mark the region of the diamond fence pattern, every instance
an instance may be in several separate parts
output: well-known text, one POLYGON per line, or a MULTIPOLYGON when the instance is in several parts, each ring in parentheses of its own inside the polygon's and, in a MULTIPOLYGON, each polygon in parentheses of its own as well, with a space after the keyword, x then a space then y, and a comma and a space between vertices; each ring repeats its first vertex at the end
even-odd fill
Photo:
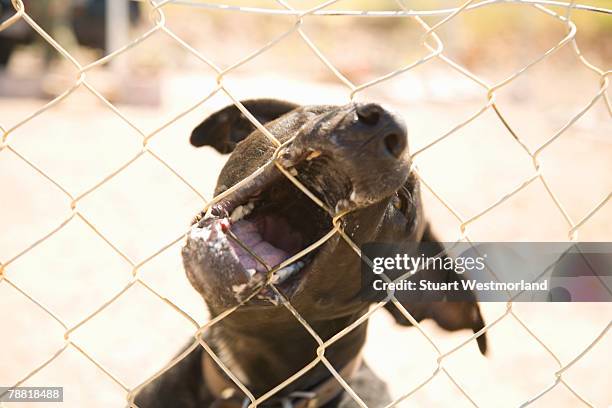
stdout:
POLYGON ((596 13, 612 14, 612 10, 578 4, 541 0, 501 0, 467 1, 457 8, 412 11, 403 0, 398 0, 400 11, 331 11, 325 9, 339 0, 330 0, 308 10, 297 10, 283 0, 277 0, 279 9, 252 8, 205 3, 194 0, 146 0, 152 8, 151 19, 154 26, 144 34, 106 56, 88 65, 82 65, 34 21, 21 0, 12 0, 15 14, 0 24, 0 32, 22 19, 78 70, 78 77, 70 88, 10 128, 1 127, 0 158, 7 154, 15 155, 65 194, 72 214, 50 231, 10 258, 0 260, 0 285, 9 285, 62 326, 65 330, 63 346, 14 385, 18 386, 43 369, 70 347, 79 352, 126 392, 127 406, 136 407, 134 396, 142 388, 173 366, 197 347, 201 346, 246 395, 245 406, 256 407, 318 364, 322 362, 359 406, 366 405, 325 357, 326 349, 390 301, 419 331, 437 352, 437 366, 427 379, 409 389, 388 406, 393 406, 408 398, 438 375, 446 375, 471 405, 480 406, 443 365, 444 359, 490 329, 504 319, 514 319, 557 363, 558 369, 552 373, 550 385, 524 402, 522 406, 529 405, 557 386, 562 385, 576 397, 576 404, 593 405, 567 382, 562 375, 605 337, 612 325, 611 320, 585 349, 579 351, 571 361, 562 362, 548 346, 514 313, 512 300, 508 301, 505 311, 481 330, 449 350, 441 350, 434 340, 396 299, 392 293, 382 302, 376 304, 363 316, 328 340, 324 342, 307 322, 271 282, 274 273, 326 242, 333 235, 338 234, 353 248, 357 257, 361 255, 358 246, 343 232, 342 219, 347 213, 335 213, 327 207, 276 160, 282 146, 275 136, 253 117, 224 85, 224 76, 274 46, 292 33, 297 33, 317 57, 348 90, 347 100, 352 100, 358 93, 434 59, 440 60, 482 88, 487 102, 475 113, 432 142, 412 154, 414 171, 422 183, 459 222, 458 240, 469 240, 468 226, 531 184, 541 182, 550 198, 567 223, 568 240, 577 242, 579 229, 610 201, 612 191, 579 220, 573 220, 548 184, 538 157, 598 101, 602 98, 612 118, 612 109, 608 92, 610 71, 595 66, 584 57, 575 39, 577 29, 571 18, 572 9, 578 9, 596 13), (79 209, 79 202, 130 166, 144 154, 152 157, 201 198, 206 210, 257 175, 267 166, 276 166, 285 176, 318 205, 333 215, 333 228, 318 241, 276 267, 268 267, 268 285, 280 296, 282 303, 318 343, 317 357, 296 373, 257 399, 222 362, 203 339, 203 333, 240 307, 233 307, 201 326, 187 313, 157 292, 138 275, 141 267, 184 238, 182 234, 139 261, 130 258, 99 230, 79 209), (142 149, 124 164, 78 195, 73 194, 10 144, 10 136, 13 131, 71 95, 77 88, 85 88, 111 110, 122 121, 139 133, 142 138, 142 149), (272 160, 256 172, 220 195, 209 200, 148 146, 148 142, 161 131, 201 105, 219 92, 226 94, 244 114, 277 148, 272 160), (6 274, 12 263, 61 230, 74 218, 79 218, 104 242, 132 266, 132 278, 127 285, 80 322, 71 326, 12 281, 6 274), (217 73, 217 86, 204 98, 152 132, 146 133, 133 123, 87 81, 89 71, 128 51, 158 32, 163 33, 217 73), (194 340, 190 347, 160 370, 135 388, 129 388, 71 338, 71 334, 100 313, 134 285, 140 285, 161 300, 194 325, 194 340), (489 110, 495 112, 500 124, 532 160, 533 174, 487 207, 467 218, 459 214, 440 192, 434 190, 419 173, 417 157, 424 151, 433 147, 489 110), (490 84, 444 54, 444 45, 435 30, 466 10, 508 2, 521 4, 558 21, 568 30, 557 44, 500 82, 490 84), (563 47, 570 47, 580 62, 599 77, 599 89, 589 102, 553 135, 536 149, 530 150, 517 133, 511 127, 496 103, 496 92, 563 47), (303 22, 311 15, 405 18, 414 19, 423 29, 422 44, 430 51, 427 55, 401 68, 363 84, 354 84, 336 68, 302 29, 303 22), (295 25, 259 49, 223 70, 166 27, 164 7, 170 4, 213 9, 223 9, 239 13, 281 14, 295 17, 295 25), (424 16, 443 16, 437 24, 430 26, 423 20, 424 16), (563 13, 553 11, 550 6, 563 7, 563 13))

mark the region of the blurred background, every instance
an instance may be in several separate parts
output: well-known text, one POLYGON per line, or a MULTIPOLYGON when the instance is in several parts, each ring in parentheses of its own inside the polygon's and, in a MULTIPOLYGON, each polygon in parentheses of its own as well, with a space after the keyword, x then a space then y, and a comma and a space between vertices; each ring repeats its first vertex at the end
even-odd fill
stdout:
MULTIPOLYGON (((189 132, 209 114, 233 102, 222 91, 201 103, 215 88, 217 73, 191 51, 195 51, 224 70, 291 29, 296 21, 275 1, 174 1, 161 7, 169 33, 159 30, 107 63, 93 65, 85 75, 92 90, 81 84, 66 97, 55 99, 76 85, 80 71, 22 18, 7 28, 0 26, 0 126, 10 147, 0 149, 0 264, 7 264, 0 285, 0 386, 9 386, 26 377, 65 346, 64 334, 69 327, 72 344, 22 385, 63 385, 66 407, 124 407, 126 388, 135 388, 160 369, 193 337, 195 326, 158 296, 170 301, 201 325, 209 319, 202 301, 186 280, 180 260, 180 239, 191 219, 211 197, 216 178, 226 158, 209 149, 193 149, 188 142, 189 132), (270 13, 243 12, 220 4, 274 10, 270 13), (143 136, 150 136, 147 154, 142 153, 143 136), (100 182, 138 155, 112 179, 100 182), (69 194, 78 199, 74 218, 69 194), (133 265, 143 263, 133 284, 133 265), (60 321, 55 320, 32 300, 50 310, 60 321), (89 355, 115 379, 91 362, 89 355)), ((612 321, 611 303, 520 304, 489 330, 490 356, 482 357, 471 343, 444 359, 443 366, 479 406, 512 407, 522 404, 554 383, 557 369, 581 353, 612 321)), ((419 171, 427 184, 465 220, 480 213, 534 174, 531 160, 491 109, 418 156, 419 171)), ((567 33, 566 25, 529 4, 503 3, 465 10, 437 30, 445 55, 491 85, 510 76, 560 42, 567 33)), ((600 90, 600 76, 583 65, 569 43, 496 91, 496 106, 532 153, 585 107, 600 90)), ((422 43, 423 28, 411 17, 306 16, 301 29, 333 66, 356 85, 363 84, 418 60, 430 52, 422 43)), ((436 57, 424 64, 356 94, 356 99, 380 102, 402 113, 408 125, 411 151, 416 151, 452 130, 486 105, 486 90, 436 57)), ((541 154, 541 172, 573 223, 581 220, 612 192, 612 119, 602 97, 541 154)), ((24 0, 25 12, 83 67, 134 41, 155 27, 155 15, 149 2, 88 0, 24 0)), ((235 98, 275 97, 302 103, 348 103, 350 91, 317 57, 296 31, 225 75, 222 82, 235 98)), ((468 226, 468 236, 475 241, 567 241, 569 225, 541 182, 536 181, 468 226)), ((438 355, 418 329, 396 327, 384 310, 373 314, 365 357, 397 398, 432 376, 438 355)), ((598 408, 612 405, 612 336, 608 333, 562 376, 584 400, 598 408)), ((577 27, 576 40, 585 58, 605 72, 612 66, 612 15, 577 9, 570 14, 577 27)), ((408 407, 472 406, 445 374, 440 373, 400 405, 408 407)), ((426 211, 437 233, 448 242, 460 238, 460 223, 429 190, 423 189, 426 211)), ((612 240, 612 204, 609 200, 578 231, 580 241, 612 240)), ((560 383, 532 405, 546 407, 573 407, 585 404, 560 383)), ((400 10, 394 1, 337 1, 323 10, 400 10)), ((444 352, 470 337, 469 331, 448 334, 427 321, 422 325, 444 352)), ((462 1, 407 1, 414 11, 460 7, 462 1)), ((489 303, 481 305, 488 323, 507 313, 505 304, 489 303)), ((0 24, 16 13, 9 0, 0 0, 0 24)), ((290 5, 304 11, 321 1, 288 1, 290 5)), ((611 8, 610 1, 579 1, 592 7, 611 8)), ((447 14, 423 17, 432 26, 447 14)), ((565 15, 565 8, 547 5, 548 9, 565 15)))

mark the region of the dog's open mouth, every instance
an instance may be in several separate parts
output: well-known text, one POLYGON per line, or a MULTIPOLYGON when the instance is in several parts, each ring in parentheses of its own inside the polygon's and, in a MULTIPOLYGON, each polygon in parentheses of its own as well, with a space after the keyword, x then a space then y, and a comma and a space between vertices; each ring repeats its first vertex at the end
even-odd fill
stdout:
MULTIPOLYGON (((225 218, 227 223, 225 227, 230 239, 230 244, 240 263, 250 275, 257 273, 265 273, 288 259, 324 235, 331 227, 330 217, 309 198, 305 195, 286 178, 282 177, 232 210, 229 218, 225 218)), ((278 284, 286 282, 304 268, 315 253, 311 252, 293 263, 277 271, 272 282, 278 284)))
MULTIPOLYGON (((332 227, 331 217, 276 169, 272 166, 244 186, 213 206, 210 214, 194 226, 185 249, 189 251, 190 241, 197 240, 199 265, 202 290, 231 292, 235 300, 241 301, 248 297, 268 279, 270 270, 274 269, 325 235, 332 227)), ((297 289, 316 253, 316 249, 275 271, 270 280, 285 296, 291 296, 297 289)), ((269 299, 274 297, 270 289, 262 288, 256 297, 269 299)), ((192 281, 198 281, 197 277, 189 276, 192 281)))

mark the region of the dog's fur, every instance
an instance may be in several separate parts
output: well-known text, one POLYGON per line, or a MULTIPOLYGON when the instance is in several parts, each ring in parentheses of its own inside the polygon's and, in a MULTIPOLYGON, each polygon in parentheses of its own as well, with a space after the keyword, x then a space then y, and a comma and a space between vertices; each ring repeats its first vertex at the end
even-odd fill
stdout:
MULTIPOLYGON (((351 210, 343 219, 344 232, 358 245, 368 242, 430 242, 427 255, 433 256, 443 250, 424 217, 417 180, 409 171, 405 129, 400 119, 377 105, 303 106, 277 100, 249 100, 241 103, 283 143, 295 136, 280 155, 283 166, 296 167, 298 179, 332 209, 351 210), (391 144, 382 145, 381 138, 391 133, 395 138, 391 144), (303 158, 314 151, 322 156, 308 162, 303 158)), ((260 396, 300 370, 316 357, 317 342, 285 307, 250 301, 210 327, 204 339, 227 366, 255 396, 260 396)), ((360 283, 360 260, 346 242, 335 234, 319 249, 300 280, 288 295, 291 304, 325 342, 364 314, 369 306, 360 283)), ((216 194, 223 192, 254 172, 270 160, 275 149, 271 142, 247 120, 235 106, 229 106, 206 119, 191 134, 191 143, 195 146, 210 145, 223 154, 233 152, 219 177, 216 194)), ((136 402, 141 408, 162 407, 206 407, 216 404, 202 374, 202 347, 198 348, 147 387, 137 397, 136 402)), ((201 293, 213 317, 240 301, 227 290, 230 266, 224 258, 208 252, 201 256, 201 242, 190 236, 183 253, 186 271, 194 287, 201 293)), ((476 301, 418 303, 398 291, 397 298, 416 320, 432 319, 446 330, 472 329, 475 333, 485 326, 476 301)), ((325 349, 325 357, 338 370, 358 355, 366 339, 367 321, 345 335, 325 349)), ((369 406, 376 407, 388 402, 384 384, 364 365, 349 383, 369 406)), ((282 396, 294 391, 308 391, 331 376, 327 368, 321 362, 276 394, 282 396)), ((400 325, 412 325, 394 305, 388 303, 386 307, 400 325)), ((324 406, 351 406, 351 400, 345 392, 324 406)), ((428 270, 428 278, 446 281, 450 276, 442 271, 428 270)), ((476 338, 481 352, 486 352, 485 335, 476 338)), ((193 227, 200 228, 204 222, 200 216, 193 227)), ((305 195, 298 200, 310 200, 305 195)))

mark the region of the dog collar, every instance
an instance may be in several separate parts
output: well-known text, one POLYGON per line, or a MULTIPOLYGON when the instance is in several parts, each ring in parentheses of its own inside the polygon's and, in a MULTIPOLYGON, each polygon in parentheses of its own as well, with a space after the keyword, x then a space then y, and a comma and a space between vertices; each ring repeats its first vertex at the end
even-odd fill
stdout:
MULTIPOLYGON (((249 404, 249 400, 232 381, 220 371, 216 364, 207 353, 203 353, 202 361, 203 375, 206 386, 215 398, 211 408, 246 408, 249 404)), ((309 391, 296 391, 284 397, 272 399, 276 402, 283 408, 318 408, 323 406, 341 394, 344 390, 333 375, 309 391)), ((339 375, 346 380, 350 379, 360 367, 362 361, 361 354, 359 354, 351 360, 339 371, 339 375)))

